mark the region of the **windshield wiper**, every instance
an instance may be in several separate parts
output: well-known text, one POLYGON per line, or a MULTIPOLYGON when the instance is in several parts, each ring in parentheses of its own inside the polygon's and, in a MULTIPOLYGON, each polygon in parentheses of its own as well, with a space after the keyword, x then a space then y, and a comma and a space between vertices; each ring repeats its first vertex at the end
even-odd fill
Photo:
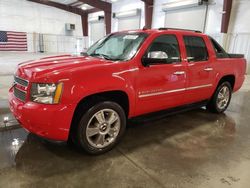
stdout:
POLYGON ((98 56, 107 60, 114 60, 112 58, 107 55, 103 54, 96 53, 89 55, 94 57, 97 56, 98 56))

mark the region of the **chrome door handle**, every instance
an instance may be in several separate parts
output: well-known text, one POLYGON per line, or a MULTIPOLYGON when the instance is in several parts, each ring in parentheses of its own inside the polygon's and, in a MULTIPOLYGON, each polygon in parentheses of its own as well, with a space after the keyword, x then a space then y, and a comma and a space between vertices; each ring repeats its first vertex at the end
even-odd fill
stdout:
POLYGON ((175 74, 173 75, 182 75, 186 73, 183 71, 177 71, 173 73, 175 74))
POLYGON ((213 71, 213 68, 209 67, 208 67, 203 70, 208 72, 210 71, 213 71))

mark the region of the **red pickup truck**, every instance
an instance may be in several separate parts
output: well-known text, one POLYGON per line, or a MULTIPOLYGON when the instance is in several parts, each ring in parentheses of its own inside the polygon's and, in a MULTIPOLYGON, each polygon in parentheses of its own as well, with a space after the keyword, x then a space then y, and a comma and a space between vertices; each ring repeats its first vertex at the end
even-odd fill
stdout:
POLYGON ((25 62, 19 65, 14 77, 14 83, 9 92, 9 102, 11 110, 19 122, 26 130, 48 139, 64 141, 71 140, 90 154, 100 154, 113 148, 121 138, 125 131, 127 119, 152 112, 179 107, 184 107, 194 104, 201 104, 212 112, 221 113, 225 111, 229 105, 232 93, 240 89, 244 80, 246 68, 246 61, 243 55, 231 54, 226 53, 218 43, 208 36, 197 31, 162 28, 153 30, 138 30, 113 33, 100 40, 88 49, 87 53, 82 56, 55 56, 33 61, 25 62))

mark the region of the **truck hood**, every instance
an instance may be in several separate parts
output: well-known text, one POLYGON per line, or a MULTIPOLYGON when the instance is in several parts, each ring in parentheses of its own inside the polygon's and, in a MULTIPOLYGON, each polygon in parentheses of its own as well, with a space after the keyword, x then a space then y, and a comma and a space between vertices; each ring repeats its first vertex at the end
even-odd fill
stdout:
POLYGON ((18 65, 18 69, 16 73, 16 75, 17 75, 25 79, 29 80, 42 77, 50 77, 51 75, 69 72, 74 72, 72 71, 82 69, 103 65, 106 63, 110 63, 112 62, 107 60, 88 56, 77 56, 65 55, 63 56, 54 56, 48 57, 38 60, 34 60, 25 62, 18 65))

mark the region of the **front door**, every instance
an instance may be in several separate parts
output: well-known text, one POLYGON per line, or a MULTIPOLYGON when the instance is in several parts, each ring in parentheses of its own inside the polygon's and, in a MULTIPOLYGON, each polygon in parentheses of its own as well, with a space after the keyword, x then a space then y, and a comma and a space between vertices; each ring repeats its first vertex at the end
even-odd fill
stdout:
POLYGON ((137 83, 137 107, 136 112, 138 115, 168 108, 177 106, 182 104, 185 91, 186 73, 186 66, 182 64, 180 50, 177 38, 175 35, 165 34, 166 35, 161 35, 155 38, 147 50, 144 56, 149 63, 145 65, 139 69, 139 73, 136 81, 137 83), (159 62, 156 61, 159 59, 159 62), (149 61, 152 60, 152 63, 149 61))

